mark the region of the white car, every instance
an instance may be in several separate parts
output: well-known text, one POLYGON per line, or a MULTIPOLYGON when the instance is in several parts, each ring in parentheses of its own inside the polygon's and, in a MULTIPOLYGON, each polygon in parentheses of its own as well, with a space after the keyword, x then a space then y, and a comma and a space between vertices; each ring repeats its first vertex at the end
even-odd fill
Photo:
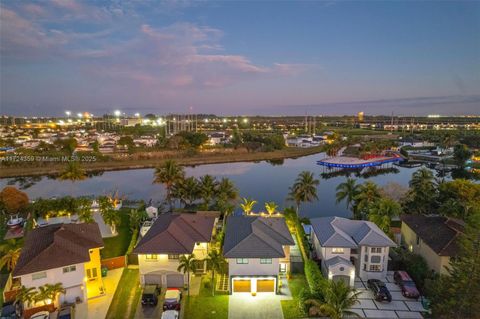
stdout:
POLYGON ((176 310, 167 310, 162 313, 161 319, 178 319, 179 317, 179 312, 176 310))
POLYGON ((42 312, 38 312, 34 314, 29 318, 31 319, 49 319, 50 317, 50 313, 47 311, 40 311, 42 312))

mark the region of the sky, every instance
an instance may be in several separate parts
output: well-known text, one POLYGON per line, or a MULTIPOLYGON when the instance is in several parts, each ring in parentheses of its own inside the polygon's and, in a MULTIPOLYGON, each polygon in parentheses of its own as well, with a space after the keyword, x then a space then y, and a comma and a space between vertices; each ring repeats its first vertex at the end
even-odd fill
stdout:
POLYGON ((100 115, 118 109, 127 113, 211 113, 222 115, 337 115, 354 113, 412 115, 439 114, 447 115, 480 114, 480 1, 474 1, 222 1, 81 1, 77 0, 19 1, 0 0, 0 114, 46 116, 63 114, 66 110, 88 112, 100 115))

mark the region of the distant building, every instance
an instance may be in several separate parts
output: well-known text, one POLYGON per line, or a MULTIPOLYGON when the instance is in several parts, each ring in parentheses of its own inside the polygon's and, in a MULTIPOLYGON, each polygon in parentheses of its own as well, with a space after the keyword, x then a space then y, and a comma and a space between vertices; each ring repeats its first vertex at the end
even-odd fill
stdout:
POLYGON ((364 120, 364 112, 362 111, 360 112, 358 112, 357 117, 358 117, 358 121, 361 122, 365 121, 364 120))

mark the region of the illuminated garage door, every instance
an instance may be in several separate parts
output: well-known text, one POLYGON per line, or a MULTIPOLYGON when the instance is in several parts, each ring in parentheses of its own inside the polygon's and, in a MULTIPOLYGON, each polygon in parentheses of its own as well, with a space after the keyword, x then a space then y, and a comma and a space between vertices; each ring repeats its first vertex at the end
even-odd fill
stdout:
POLYGON ((171 287, 180 288, 184 287, 184 276, 180 274, 169 274, 171 275, 167 275, 167 287, 171 287))
POLYGON ((234 293, 243 292, 251 292, 251 280, 249 279, 247 280, 233 280, 233 291, 234 293))
POLYGON ((261 280, 257 280, 257 292, 274 292, 275 290, 275 281, 272 279, 263 279, 261 280))

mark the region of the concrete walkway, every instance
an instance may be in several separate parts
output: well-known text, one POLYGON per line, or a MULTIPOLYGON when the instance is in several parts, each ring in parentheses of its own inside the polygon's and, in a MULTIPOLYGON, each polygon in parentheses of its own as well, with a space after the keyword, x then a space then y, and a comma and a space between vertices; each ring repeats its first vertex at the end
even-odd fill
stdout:
POLYGON ((88 300, 88 318, 105 318, 119 282, 123 272, 123 268, 119 268, 117 269, 109 270, 107 276, 103 278, 103 280, 106 292, 104 296, 93 298, 88 300))
POLYGON ((202 278, 202 276, 200 275, 191 275, 190 282, 190 296, 196 296, 199 294, 201 286, 202 278))
POLYGON ((229 297, 229 302, 228 319, 242 319, 246 318, 251 319, 284 319, 280 301, 282 298, 277 295, 269 293, 260 293, 254 297, 247 293, 237 293, 229 297))

